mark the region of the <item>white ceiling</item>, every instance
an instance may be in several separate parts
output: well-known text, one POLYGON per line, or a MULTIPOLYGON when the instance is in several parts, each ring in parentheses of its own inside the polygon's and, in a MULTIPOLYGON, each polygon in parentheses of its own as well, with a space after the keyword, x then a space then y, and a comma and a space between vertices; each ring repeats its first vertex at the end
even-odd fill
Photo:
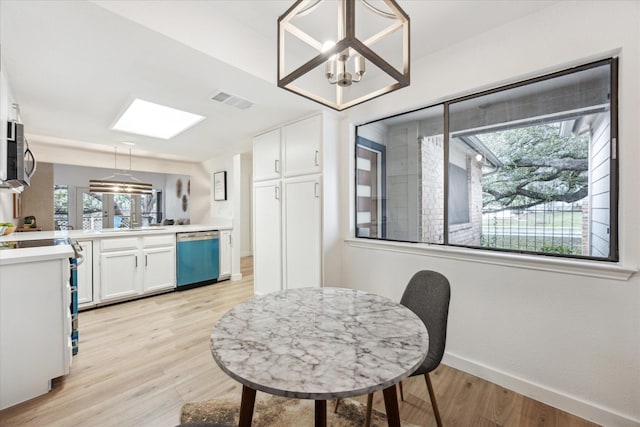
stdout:
MULTIPOLYGON (((277 19, 294 1, 241 0, 151 1, 1 0, 0 5, 0 39, 3 69, 7 74, 14 97, 19 104, 27 133, 43 142, 111 151, 123 141, 135 142, 134 154, 162 158, 202 161, 218 155, 250 151, 252 135, 278 124, 319 110, 322 106, 276 87, 277 19), (117 132, 110 128, 124 108, 136 97, 205 116, 201 123, 168 141, 117 132), (210 100, 217 88, 255 103, 249 110, 239 110, 210 100)), ((411 18, 412 61, 513 20, 549 6, 555 1, 440 1, 400 0, 399 4, 411 18)))

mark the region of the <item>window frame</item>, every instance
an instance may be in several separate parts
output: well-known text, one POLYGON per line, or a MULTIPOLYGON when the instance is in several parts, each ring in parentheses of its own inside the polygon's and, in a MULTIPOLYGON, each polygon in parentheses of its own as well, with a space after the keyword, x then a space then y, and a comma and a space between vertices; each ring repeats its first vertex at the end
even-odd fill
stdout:
MULTIPOLYGON (((354 148, 358 145, 358 128, 385 120, 407 115, 434 107, 443 106, 444 170, 443 200, 444 220, 443 243, 416 242, 376 237, 362 237, 354 235, 356 239, 376 240, 387 242, 397 242, 414 243, 446 247, 453 247, 466 248, 475 250, 499 252, 509 254, 521 254, 534 257, 541 256, 546 257, 608 262, 619 262, 619 233, 618 210, 619 195, 618 116, 618 57, 611 57, 568 68, 485 90, 431 104, 363 123, 354 126, 354 148), (610 91, 609 109, 610 129, 609 135, 610 141, 610 172, 609 251, 608 257, 599 257, 583 255, 551 253, 455 244, 449 243, 449 234, 451 225, 449 221, 449 169, 450 125, 449 121, 450 105, 492 94, 568 75, 598 67, 609 65, 610 77, 609 85, 610 91)), ((354 204, 354 222, 357 214, 357 174, 355 164, 352 173, 355 181, 353 196, 354 204)), ((357 151, 354 149, 354 164, 357 151)), ((355 221, 353 225, 355 231, 355 221)))

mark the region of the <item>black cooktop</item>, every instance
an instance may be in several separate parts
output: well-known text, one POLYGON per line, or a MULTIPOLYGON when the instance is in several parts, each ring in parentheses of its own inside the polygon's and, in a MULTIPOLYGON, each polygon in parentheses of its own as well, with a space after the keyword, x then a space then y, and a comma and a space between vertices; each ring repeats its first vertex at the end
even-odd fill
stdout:
POLYGON ((0 242, 0 249, 16 249, 25 248, 42 247, 60 245, 67 245, 71 244, 71 238, 53 238, 51 239, 39 239, 35 240, 13 241, 0 242))

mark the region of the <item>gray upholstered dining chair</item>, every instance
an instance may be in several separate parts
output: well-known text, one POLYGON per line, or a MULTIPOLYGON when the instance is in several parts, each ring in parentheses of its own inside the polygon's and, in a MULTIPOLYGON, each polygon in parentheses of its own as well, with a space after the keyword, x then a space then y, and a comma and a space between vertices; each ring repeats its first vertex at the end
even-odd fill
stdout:
MULTIPOLYGON (((425 379, 437 424, 441 427, 442 423, 429 373, 433 371, 440 363, 444 354, 450 296, 450 285, 448 279, 443 275, 437 272, 428 270, 423 270, 414 274, 404 291, 400 303, 410 309, 424 322, 429 334, 429 347, 427 357, 422 364, 411 376, 423 375, 425 379)), ((373 394, 368 394, 365 422, 366 427, 370 425, 373 394)), ((401 399, 404 400, 402 383, 399 383, 401 399)), ((338 410, 338 401, 334 410, 338 410)))

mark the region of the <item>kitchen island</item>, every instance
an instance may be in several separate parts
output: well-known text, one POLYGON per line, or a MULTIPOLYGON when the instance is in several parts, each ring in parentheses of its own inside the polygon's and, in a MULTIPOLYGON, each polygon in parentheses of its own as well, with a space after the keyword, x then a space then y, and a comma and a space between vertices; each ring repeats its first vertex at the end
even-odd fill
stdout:
POLYGON ((154 226, 129 229, 78 230, 45 231, 24 233, 14 233, 0 237, 0 244, 19 241, 70 237, 82 246, 85 260, 78 268, 78 301, 80 310, 174 290, 176 286, 176 234, 214 230, 220 232, 219 280, 228 279, 231 275, 231 227, 227 225, 208 224, 199 225, 154 226))
POLYGON ((70 310, 71 293, 69 280, 70 276, 70 259, 75 254, 69 244, 53 246, 21 248, 9 250, 0 250, 0 410, 48 392, 53 378, 68 374, 71 363, 72 351, 71 335, 72 321, 70 310))

